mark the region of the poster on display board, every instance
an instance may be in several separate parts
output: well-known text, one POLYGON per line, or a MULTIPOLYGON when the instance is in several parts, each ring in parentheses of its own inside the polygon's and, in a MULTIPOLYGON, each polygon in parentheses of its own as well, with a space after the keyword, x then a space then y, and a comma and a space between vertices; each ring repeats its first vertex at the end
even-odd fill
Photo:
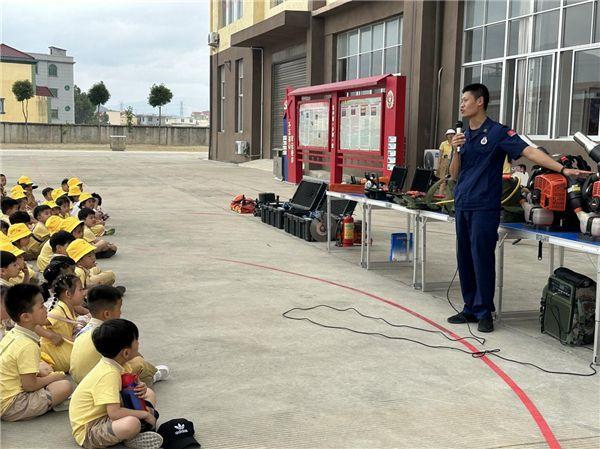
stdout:
POLYGON ((329 116, 329 102, 306 102, 299 105, 299 124, 298 128, 299 140, 299 146, 304 147, 328 148, 329 116))
POLYGON ((382 101, 381 97, 368 97, 344 100, 340 102, 340 150, 355 150, 379 152, 381 149, 381 133, 382 101))

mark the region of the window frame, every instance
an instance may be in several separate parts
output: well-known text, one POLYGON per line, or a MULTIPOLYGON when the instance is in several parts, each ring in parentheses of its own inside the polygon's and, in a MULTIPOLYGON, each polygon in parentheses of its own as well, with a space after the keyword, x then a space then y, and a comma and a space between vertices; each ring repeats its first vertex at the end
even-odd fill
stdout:
POLYGON ((226 86, 225 81, 225 64, 218 66, 218 101, 218 124, 217 128, 218 132, 225 132, 225 100, 226 102, 225 90, 226 86))
POLYGON ((244 72, 244 68, 243 59, 239 59, 235 61, 236 69, 236 133, 243 133, 243 90, 244 72))
MULTIPOLYGON (((506 5, 507 9, 505 19, 499 21, 487 22, 488 0, 484 3, 483 18, 483 23, 475 26, 466 27, 467 15, 465 1, 465 7, 463 25, 463 42, 461 52, 461 85, 465 83, 465 70, 479 65, 480 69, 479 81, 483 78, 483 65, 502 62, 502 77, 499 121, 504 122, 507 117, 507 98, 505 98, 507 89, 508 61, 526 59, 526 72, 528 68, 530 59, 552 54, 552 70, 551 79, 549 131, 547 135, 531 135, 531 138, 544 139, 558 139, 566 140, 571 138, 573 130, 571 128, 571 116, 573 104, 573 89, 575 62, 575 57, 578 52, 600 48, 600 42, 593 42, 600 27, 600 0, 586 0, 570 5, 565 5, 565 0, 561 0, 558 5, 544 10, 535 11, 535 0, 530 0, 530 12, 510 17, 511 0, 507 0, 506 5), (592 4, 591 25, 588 43, 568 46, 563 46, 564 38, 566 13, 569 8, 580 6, 585 4, 592 4), (553 11, 558 11, 558 34, 556 47, 545 50, 533 51, 534 26, 536 16, 553 11), (568 97, 569 104, 568 119, 568 136, 560 136, 559 105, 560 68, 564 52, 572 51, 570 90, 568 97), (488 26, 505 22, 505 32, 504 53, 502 57, 486 60, 484 52, 488 26), (527 18, 528 26, 527 34, 528 39, 526 52, 509 55, 508 50, 511 22, 527 18), (482 29, 482 38, 480 51, 482 59, 465 62, 466 48, 466 33, 478 28, 482 29)), ((600 129, 598 136, 591 136, 595 139, 600 139, 600 129)), ((512 104, 514 121, 514 98, 512 104)))
POLYGON ((49 64, 48 67, 48 77, 58 77, 58 68, 56 64, 49 64), (54 69, 54 73, 52 73, 52 69, 54 69))

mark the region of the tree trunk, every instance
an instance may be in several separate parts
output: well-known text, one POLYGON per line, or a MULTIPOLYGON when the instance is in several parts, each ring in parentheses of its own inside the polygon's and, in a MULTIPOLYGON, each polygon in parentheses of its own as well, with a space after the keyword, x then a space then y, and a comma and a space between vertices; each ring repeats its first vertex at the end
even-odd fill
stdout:
POLYGON ((100 105, 98 105, 97 108, 97 114, 98 126, 98 130, 99 136, 98 134, 99 139, 99 143, 101 143, 101 129, 100 112, 100 105))
POLYGON ((22 110, 24 118, 25 123, 26 137, 26 143, 28 143, 28 100, 24 100, 22 103, 22 110))
POLYGON ((159 146, 161 143, 161 106, 159 106, 159 131, 158 140, 159 146))

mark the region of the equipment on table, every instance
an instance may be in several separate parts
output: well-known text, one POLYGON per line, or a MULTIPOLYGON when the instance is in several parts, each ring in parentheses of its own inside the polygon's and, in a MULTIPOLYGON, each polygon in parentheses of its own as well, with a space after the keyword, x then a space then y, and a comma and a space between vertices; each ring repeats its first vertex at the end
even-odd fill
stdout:
POLYGON ((579 221, 580 231, 586 235, 596 238, 600 236, 600 177, 599 173, 600 167, 600 144, 596 143, 578 131, 573 138, 582 148, 584 148, 590 157, 597 165, 596 172, 588 177, 583 184, 581 190, 569 188, 569 201, 579 221))
POLYGON ((548 284, 544 287, 541 300, 540 317, 541 331, 556 338, 565 344, 574 345, 582 345, 592 343, 594 336, 595 314, 596 283, 588 277, 563 267, 559 267, 548 279, 548 284))
POLYGON ((387 190, 386 186, 387 182, 387 179, 381 179, 378 174, 374 173, 365 173, 365 177, 366 181, 364 187, 364 193, 366 197, 371 199, 385 201, 387 200, 387 190))
POLYGON ((408 191, 395 198, 395 202, 411 209, 426 209, 427 207, 424 199, 435 180, 434 170, 422 168, 416 168, 414 176, 410 188, 408 191))

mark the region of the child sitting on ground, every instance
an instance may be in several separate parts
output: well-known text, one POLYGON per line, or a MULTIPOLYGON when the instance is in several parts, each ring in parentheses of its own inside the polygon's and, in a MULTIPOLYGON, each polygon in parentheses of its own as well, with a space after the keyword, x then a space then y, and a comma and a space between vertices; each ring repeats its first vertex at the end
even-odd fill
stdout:
POLYGON ((75 239, 72 234, 66 231, 60 230, 59 231, 51 232, 51 237, 43 246, 37 260, 38 271, 43 272, 55 255, 59 254, 66 255, 66 246, 75 239))
POLYGON ((11 278, 15 278, 20 274, 21 270, 17 261, 17 257, 12 253, 8 251, 4 250, 0 250, 0 285, 7 287, 7 288, 13 285, 10 281, 11 278))
MULTIPOLYGON (((71 368, 70 373, 74 381, 79 384, 99 361, 101 356, 92 343, 92 331, 107 320, 121 318, 122 294, 116 287, 99 285, 89 289, 87 297, 87 305, 92 317, 88 323, 75 338, 71 355, 71 368)), ((170 374, 169 366, 163 365, 153 366, 140 355, 129 361, 124 367, 125 371, 138 375, 141 381, 150 386, 159 381, 167 379, 170 374)))
POLYGON ((98 238, 92 229, 96 224, 96 215, 93 209, 87 208, 82 208, 78 214, 78 219, 84 222, 84 227, 83 238, 89 243, 96 247, 96 258, 111 258, 117 251, 117 246, 107 241, 98 238))
POLYGON ((95 247, 87 242, 83 238, 78 238, 69 244, 67 248, 67 255, 76 262, 77 266, 75 273, 80 279, 85 288, 90 288, 95 285, 113 285, 115 281, 115 273, 109 270, 103 272, 96 264, 95 247))
POLYGON ((8 252, 15 256, 18 269, 16 276, 13 275, 15 271, 11 270, 10 273, 12 277, 7 277, 9 276, 8 272, 4 272, 4 274, 0 274, 0 277, 2 285, 11 286, 22 283, 29 283, 31 280, 31 269, 26 263, 23 256, 25 252, 8 242, 2 242, 0 245, 0 251, 8 252))
POLYGON ((112 446, 124 441, 126 447, 137 449, 159 449, 163 441, 161 436, 154 432, 141 432, 142 422, 155 429, 156 419, 154 415, 155 393, 141 382, 136 388, 137 395, 153 404, 148 411, 128 409, 121 406, 121 375, 123 371, 123 365, 138 356, 139 342, 139 332, 134 323, 123 319, 112 319, 103 323, 93 331, 92 340, 95 347, 103 357, 79 384, 72 396, 69 408, 69 415, 74 437, 77 443, 85 448, 98 448, 112 446))
POLYGON ((41 357, 38 335, 34 331, 35 327, 46 322, 46 310, 43 305, 43 299, 39 287, 29 284, 22 284, 10 288, 7 293, 5 303, 8 314, 17 325, 4 336, 0 344, 0 412, 2 420, 15 421, 30 419, 44 414, 67 399, 73 390, 70 382, 65 379, 65 374, 59 372, 39 373, 41 357))
POLYGON ((71 201, 68 196, 64 195, 59 197, 55 200, 56 205, 60 208, 60 211, 59 216, 64 219, 68 218, 70 216, 71 206, 71 201))
POLYGON ((42 194, 45 200, 48 201, 53 201, 51 194, 51 193, 54 189, 51 187, 47 187, 42 190, 42 194))
POLYGON ((11 197, 3 197, 0 202, 0 208, 2 213, 0 219, 10 225, 9 216, 18 210, 19 206, 19 202, 11 197))
POLYGON ((41 347, 42 351, 48 354, 54 360, 53 369, 56 371, 68 372, 70 368, 70 360, 74 331, 77 324, 77 315, 74 308, 83 304, 86 292, 77 276, 70 274, 66 274, 58 277, 51 286, 57 300, 56 304, 48 312, 48 322, 51 324, 45 326, 46 329, 62 336, 62 341, 57 341, 43 337, 41 340, 41 347))

